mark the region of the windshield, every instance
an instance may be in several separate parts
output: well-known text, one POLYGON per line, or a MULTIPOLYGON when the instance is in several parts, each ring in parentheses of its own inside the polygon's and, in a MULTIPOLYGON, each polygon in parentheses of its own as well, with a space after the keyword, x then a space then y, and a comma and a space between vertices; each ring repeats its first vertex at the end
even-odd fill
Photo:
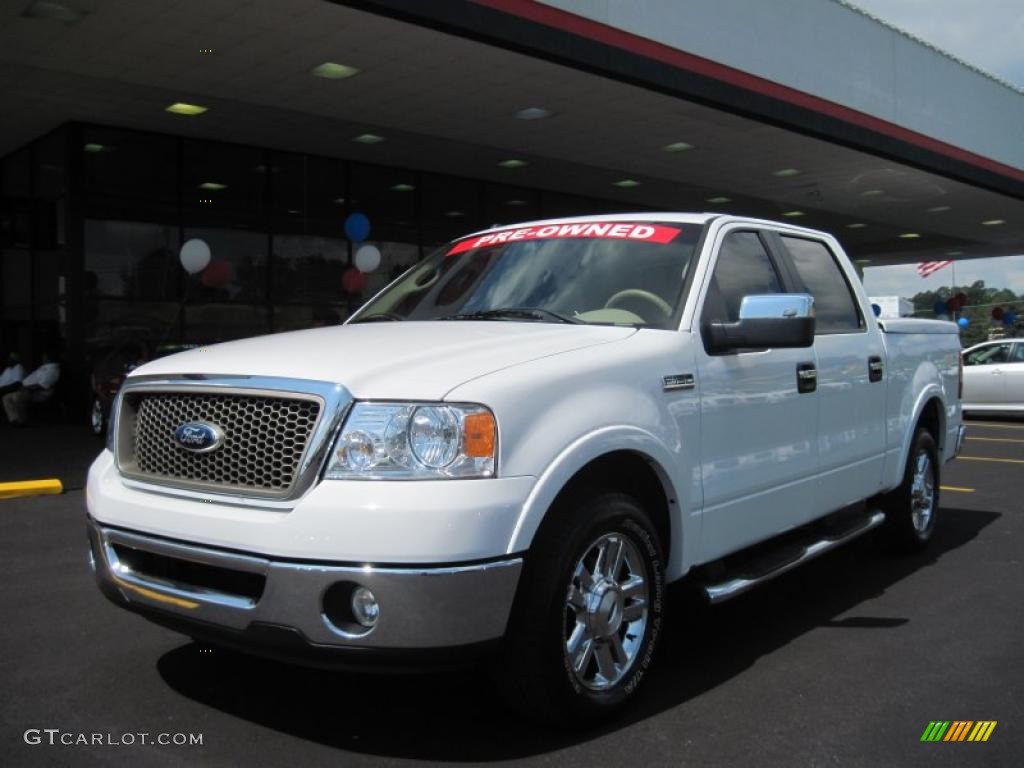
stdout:
POLYGON ((701 225, 675 222, 613 222, 601 221, 513 228, 459 240, 435 252, 362 308, 349 322, 400 320, 494 320, 629 325, 668 329, 677 322, 683 283, 702 229, 701 225))

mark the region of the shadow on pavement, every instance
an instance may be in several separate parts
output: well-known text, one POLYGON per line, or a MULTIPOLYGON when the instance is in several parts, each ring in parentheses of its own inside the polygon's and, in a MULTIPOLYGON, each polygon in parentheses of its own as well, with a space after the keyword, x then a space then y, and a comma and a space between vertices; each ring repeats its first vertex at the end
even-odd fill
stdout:
POLYGON ((254 723, 318 743, 360 753, 425 760, 466 761, 499 761, 546 753, 595 738, 677 706, 733 678, 762 657, 816 627, 865 632, 885 631, 912 621, 904 617, 836 617, 877 596, 912 573, 935 564, 943 555, 970 542, 1000 515, 993 512, 946 508, 934 541, 926 553, 901 558, 884 554, 867 537, 729 603, 713 608, 694 602, 685 586, 674 587, 669 601, 669 620, 660 641, 659 653, 641 692, 624 715, 592 732, 568 732, 526 723, 504 707, 483 671, 427 675, 367 676, 301 668, 219 651, 199 653, 199 646, 187 643, 159 659, 158 672, 173 690, 200 703, 254 723))

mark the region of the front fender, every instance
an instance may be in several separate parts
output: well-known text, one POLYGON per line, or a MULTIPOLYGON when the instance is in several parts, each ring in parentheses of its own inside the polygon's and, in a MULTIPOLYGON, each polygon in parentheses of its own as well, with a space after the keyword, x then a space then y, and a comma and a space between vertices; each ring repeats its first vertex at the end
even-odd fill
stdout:
POLYGON ((699 500, 687 498, 686 483, 675 481, 667 468, 673 467, 677 461, 669 450, 651 433, 632 425, 613 425, 600 428, 580 437, 567 446, 547 467, 537 480, 523 507, 508 546, 508 553, 522 552, 528 549, 545 515, 559 493, 576 474, 591 462, 608 453, 625 450, 633 451, 649 461, 661 481, 666 498, 670 501, 669 507, 671 534, 666 572, 668 579, 679 578, 696 556, 699 539, 699 500))

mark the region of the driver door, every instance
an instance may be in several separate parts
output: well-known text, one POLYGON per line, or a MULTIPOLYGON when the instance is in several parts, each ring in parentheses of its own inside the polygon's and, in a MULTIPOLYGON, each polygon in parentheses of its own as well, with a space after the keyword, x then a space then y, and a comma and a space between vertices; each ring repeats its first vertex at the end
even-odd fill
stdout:
POLYGON ((705 338, 709 321, 736 322, 744 295, 792 292, 793 279, 785 272, 786 266, 772 255, 770 241, 759 232, 745 228, 728 230, 719 235, 711 275, 704 288, 699 315, 703 344, 695 344, 700 385, 701 436, 700 467, 704 498, 702 545, 705 559, 713 559, 785 531, 806 521, 814 511, 818 462, 818 401, 816 391, 798 392, 798 371, 816 367, 814 348, 742 350, 723 354, 711 354, 705 338))

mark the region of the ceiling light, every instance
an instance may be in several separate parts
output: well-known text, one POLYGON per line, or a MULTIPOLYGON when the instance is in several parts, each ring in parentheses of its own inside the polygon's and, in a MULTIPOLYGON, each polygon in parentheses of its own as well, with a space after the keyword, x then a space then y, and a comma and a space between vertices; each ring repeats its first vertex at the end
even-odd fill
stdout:
POLYGON ((800 170, 793 168, 785 168, 773 172, 773 175, 779 177, 793 177, 801 174, 800 170))
POLYGON ((522 120, 534 120, 546 118, 552 115, 550 110, 540 107, 529 107, 520 110, 515 113, 515 117, 522 120))
POLYGON ((796 210, 784 212, 781 214, 785 217, 792 218, 804 216, 806 214, 802 211, 796 210))
POLYGON ((731 198, 724 196, 718 196, 714 197, 708 198, 707 197, 706 202, 714 204, 719 204, 731 202, 731 198))
POLYGON ((918 233, 912 232, 905 233, 899 234, 899 238, 904 239, 918 239, 922 236, 918 233))
POLYGON ((84 152, 94 153, 98 153, 103 152, 106 148, 104 145, 96 143, 86 143, 83 148, 84 152))
POLYGON ((336 204, 341 205, 345 204, 345 198, 343 197, 338 197, 340 198, 336 198, 332 201, 336 204))
POLYGON ((165 111, 175 114, 185 116, 196 116, 204 113, 209 110, 207 107, 183 102, 177 102, 171 104, 165 108, 165 111))
POLYGON ((507 169, 515 169, 523 167, 528 164, 526 161, 518 159, 508 159, 498 162, 498 166, 507 169))
POLYGON ((222 183, 206 181, 208 182, 199 183, 198 188, 200 189, 212 191, 218 191, 226 189, 227 185, 222 183))
POLYGON ((928 209, 928 213, 936 213, 943 212, 951 210, 951 206, 945 205, 940 206, 936 206, 928 209))
POLYGON ((992 220, 987 220, 980 222, 984 226, 996 226, 1006 224, 1005 220, 1001 219, 990 219, 992 220))
POLYGON ((945 255, 948 256, 958 256, 963 255, 964 252, 960 250, 952 250, 945 252, 944 256, 945 255))
POLYGON ((362 70, 351 66, 330 62, 325 62, 311 69, 310 73, 314 76, 326 79, 336 80, 349 78, 359 74, 362 70))
POLYGON ((528 205, 526 201, 519 199, 510 199, 505 202, 505 205, 512 206, 523 206, 528 205))
POLYGON ((384 137, 370 133, 364 133, 353 138, 354 142, 365 144, 375 144, 385 141, 384 137))
POLYGON ((402 192, 407 192, 415 190, 415 186, 407 183, 399 183, 390 187, 391 191, 402 192))
POLYGON ((457 210, 450 210, 445 213, 445 217, 453 218, 457 218, 462 217, 466 214, 464 212, 457 210))
POLYGON ((303 213, 303 211, 302 210, 294 209, 290 209, 289 208, 288 213, 292 215, 298 215, 303 213))
POLYGON ((674 153, 683 152, 694 148, 693 145, 682 141, 678 141, 666 145, 662 148, 664 152, 674 153))
POLYGON ((623 180, 616 181, 612 183, 614 186, 625 189, 634 188, 640 185, 640 182, 632 179, 621 179, 623 180))
POLYGON ((857 222, 846 225, 846 228, 851 229, 861 229, 866 227, 866 224, 857 222))
POLYGON ((884 191, 880 189, 869 189, 861 192, 861 196, 870 197, 883 195, 884 191))

